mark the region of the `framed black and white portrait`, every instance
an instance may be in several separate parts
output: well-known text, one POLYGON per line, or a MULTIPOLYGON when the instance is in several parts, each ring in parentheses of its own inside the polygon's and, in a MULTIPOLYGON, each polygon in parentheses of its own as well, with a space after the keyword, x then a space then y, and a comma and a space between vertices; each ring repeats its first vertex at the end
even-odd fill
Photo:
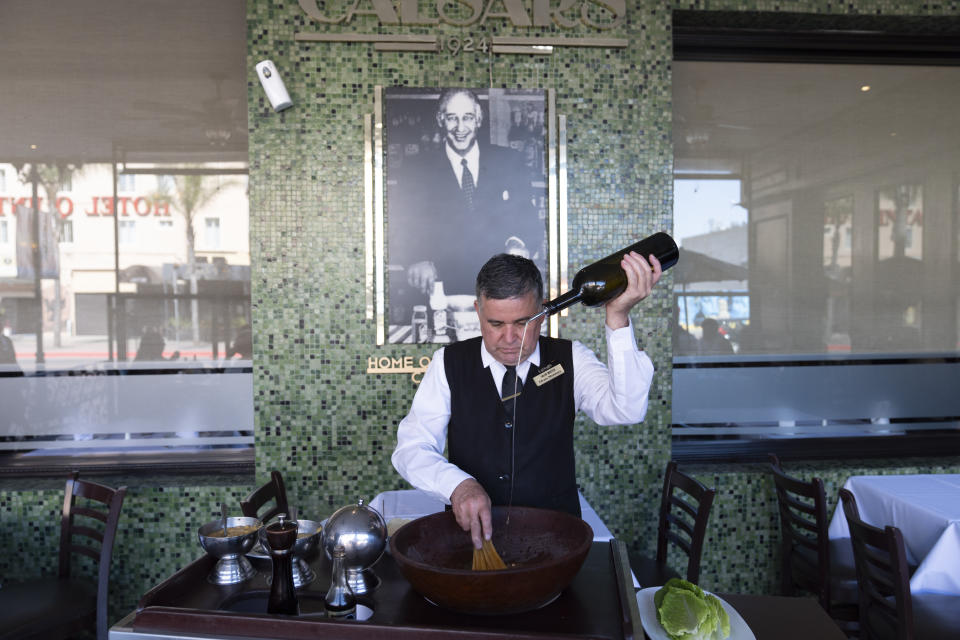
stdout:
POLYGON ((534 260, 547 283, 548 247, 547 237, 546 94, 541 90, 391 87, 385 90, 384 105, 388 289, 388 343, 451 342, 479 335, 479 326, 473 306, 476 273, 489 258, 498 253, 516 253, 534 260))

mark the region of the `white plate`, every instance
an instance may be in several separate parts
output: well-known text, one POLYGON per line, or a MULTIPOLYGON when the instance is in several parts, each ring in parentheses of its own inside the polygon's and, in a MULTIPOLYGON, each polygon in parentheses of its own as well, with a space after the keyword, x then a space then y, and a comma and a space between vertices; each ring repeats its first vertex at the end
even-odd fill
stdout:
MULTIPOLYGON (((637 593, 637 597, 642 626, 651 640, 670 640, 670 638, 658 620, 654 600, 654 595, 662 587, 649 587, 641 590, 637 593)), ((755 636, 738 611, 722 599, 718 597, 729 618, 731 633, 726 640, 756 640, 755 636)))

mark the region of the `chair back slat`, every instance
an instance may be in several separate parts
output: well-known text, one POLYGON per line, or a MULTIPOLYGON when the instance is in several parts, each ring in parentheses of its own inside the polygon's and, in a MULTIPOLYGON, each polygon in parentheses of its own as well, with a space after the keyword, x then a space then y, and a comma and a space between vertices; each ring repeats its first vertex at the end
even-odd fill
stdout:
POLYGON ((73 544, 69 548, 71 554, 78 554, 86 556, 98 562, 99 562, 101 555, 99 548, 94 548, 89 546, 73 544))
POLYGON ((810 501, 800 499, 797 494, 790 493, 788 489, 785 493, 785 506, 788 507, 788 513, 798 521, 808 521, 815 520, 817 507, 816 500, 810 501))
POLYGON ((862 521, 853 493, 841 488, 840 494, 843 510, 850 531, 860 595, 860 616, 861 638, 868 640, 875 638, 894 638, 898 640, 913 640, 913 611, 905 549, 901 532, 897 527, 887 526, 882 529, 862 521))
POLYGON ((682 537, 671 531, 667 535, 667 539, 671 542, 682 549, 685 553, 689 555, 691 548, 691 542, 689 538, 682 537))
POLYGON ((822 523, 818 521, 818 513, 819 505, 816 500, 809 502, 800 500, 796 495, 784 491, 781 499, 778 492, 778 505, 781 518, 786 520, 788 524, 788 529, 794 533, 810 537, 802 534, 801 530, 811 533, 816 542, 822 535, 822 523))
POLYGON ((692 539, 695 532, 696 525, 695 521, 690 522, 687 518, 679 517, 674 514, 668 514, 668 523, 671 529, 679 529, 685 533, 687 537, 692 539))
POLYGON ((810 550, 813 555, 817 554, 819 541, 816 537, 806 535, 799 531, 795 530, 792 530, 787 533, 789 543, 795 546, 803 547, 810 550))
POLYGON ((708 519, 715 493, 714 489, 708 488, 694 478, 679 471, 675 461, 670 461, 666 467, 658 530, 657 563, 666 566, 668 547, 671 543, 687 555, 686 579, 692 582, 699 581, 700 564, 708 519))
POLYGON ((88 506, 79 506, 75 504, 72 510, 75 520, 77 516, 88 517, 97 520, 102 523, 106 523, 109 513, 107 509, 98 509, 88 506))
POLYGON ((265 523, 272 518, 281 513, 289 514, 289 508, 285 486, 280 472, 272 471, 268 482, 254 490, 245 500, 240 500, 241 511, 244 516, 257 518, 265 523), (274 500, 273 506, 263 511, 263 506, 274 500))
POLYGON ((816 524, 810 522, 804 519, 799 519, 788 517, 791 528, 791 532, 796 539, 801 539, 813 542, 814 546, 818 543, 819 529, 816 524), (812 535, 803 534, 804 530, 812 535))
POLYGON ((691 519, 695 519, 697 514, 697 505, 693 504, 689 501, 678 495, 673 495, 671 498, 671 504, 685 512, 689 515, 691 519))
POLYGON ((108 506, 116 490, 101 484, 88 481, 82 481, 77 484, 74 489, 74 495, 77 497, 83 497, 108 506))
POLYGON ((79 525, 78 526, 75 522, 71 530, 71 537, 74 539, 81 536, 87 538, 96 542, 98 551, 104 539, 102 531, 79 525))

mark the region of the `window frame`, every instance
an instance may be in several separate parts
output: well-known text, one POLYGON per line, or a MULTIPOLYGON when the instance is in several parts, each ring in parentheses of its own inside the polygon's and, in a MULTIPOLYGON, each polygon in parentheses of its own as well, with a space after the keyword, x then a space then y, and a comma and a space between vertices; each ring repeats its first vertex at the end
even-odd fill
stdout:
MULTIPOLYGON (((157 450, 158 446, 145 437, 141 447, 112 447, 110 438, 102 439, 103 446, 12 448, 0 447, 0 481, 6 479, 60 476, 73 470, 101 475, 200 476, 251 475, 255 469, 254 426, 247 429, 201 429, 201 436, 222 440, 223 431, 252 440, 249 445, 238 447, 232 443, 216 442, 185 445, 182 450, 157 450)), ((114 367, 114 363, 131 364, 128 356, 119 356, 119 344, 127 344, 125 324, 117 321, 117 317, 127 318, 127 314, 109 313, 107 319, 108 361, 91 370, 78 371, 68 368, 39 369, 32 371, 0 366, 0 384, 24 379, 28 386, 43 381, 110 381, 107 386, 115 388, 130 380, 162 377, 181 382, 211 375, 239 375, 252 382, 253 369, 249 363, 235 362, 224 365, 219 359, 221 341, 228 350, 225 334, 215 334, 227 326, 224 309, 206 312, 213 313, 212 361, 206 366, 184 360, 178 364, 154 364, 114 367)), ((114 216, 111 225, 117 240, 115 247, 138 247, 137 219, 114 216), (126 244, 122 234, 134 236, 126 244)), ((193 299, 219 306, 236 302, 237 293, 213 293, 167 294, 184 304, 193 299)), ((163 170, 192 175, 247 175, 248 167, 183 168, 175 166, 163 170)), ((109 298, 138 300, 159 296, 146 293, 121 292, 103 294, 110 310, 119 306, 109 298)), ((242 296, 246 302, 247 323, 251 307, 248 276, 242 296)), ((115 250, 113 268, 119 279, 119 253, 115 250)), ((18 442, 18 435, 2 433, 0 440, 11 438, 18 442)), ((137 168, 138 173, 146 173, 151 169, 137 168)), ((113 170, 114 180, 123 174, 113 170)), ((120 433, 107 429, 105 435, 120 433)), ((174 433, 171 429, 156 433, 174 433)), ((144 431, 150 437, 156 432, 144 431)), ((171 217, 171 229, 176 225, 171 217)))
MULTIPOLYGON (((952 66, 960 66, 960 17, 859 16, 723 11, 678 10, 673 12, 674 61, 740 62, 952 66)), ((807 438, 725 438, 719 435, 697 441, 677 434, 678 424, 671 424, 672 457, 680 462, 692 463, 765 461, 768 453, 775 453, 782 458, 814 460, 864 458, 942 457, 945 451, 960 450, 960 416, 943 416, 944 421, 952 421, 953 429, 914 431, 892 436, 866 435, 853 437, 807 438)), ((674 367, 723 366, 721 362, 679 362, 674 358, 674 367)), ((960 365, 960 353, 942 356, 933 355, 932 359, 960 365)), ((959 228, 954 230, 954 256, 960 239, 959 228)), ((829 366, 831 358, 824 358, 817 366, 829 366)), ((924 363, 932 358, 920 358, 924 363)))
POLYGON ((221 231, 222 233, 221 218, 218 216, 208 216, 204 216, 204 243, 206 250, 215 251, 221 249, 221 231))

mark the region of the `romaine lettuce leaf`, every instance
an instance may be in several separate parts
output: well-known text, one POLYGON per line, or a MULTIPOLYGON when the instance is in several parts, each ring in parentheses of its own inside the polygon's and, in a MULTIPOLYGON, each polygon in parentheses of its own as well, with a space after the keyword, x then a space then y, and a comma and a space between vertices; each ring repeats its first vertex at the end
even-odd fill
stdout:
POLYGON ((654 594, 654 602, 658 620, 672 640, 723 640, 730 635, 730 627, 729 618, 719 599, 705 593, 696 585, 684 580, 673 578, 654 594))

